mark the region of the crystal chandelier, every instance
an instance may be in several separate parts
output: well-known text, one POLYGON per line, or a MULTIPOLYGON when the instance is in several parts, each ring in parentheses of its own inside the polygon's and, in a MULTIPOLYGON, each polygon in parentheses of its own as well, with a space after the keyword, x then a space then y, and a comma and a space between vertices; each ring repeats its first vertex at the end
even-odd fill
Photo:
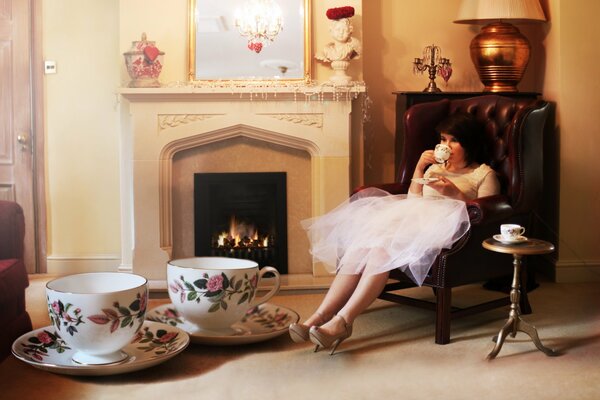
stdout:
POLYGON ((234 22, 240 34, 248 39, 248 48, 252 51, 258 53, 262 50, 263 46, 273 41, 283 28, 283 21, 281 7, 273 0, 247 0, 236 12, 234 22))

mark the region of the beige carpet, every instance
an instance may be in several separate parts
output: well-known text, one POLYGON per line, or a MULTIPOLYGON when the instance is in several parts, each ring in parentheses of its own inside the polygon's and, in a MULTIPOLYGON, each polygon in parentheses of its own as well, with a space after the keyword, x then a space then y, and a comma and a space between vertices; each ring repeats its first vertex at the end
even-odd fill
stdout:
MULTIPOLYGON (((293 344, 286 335, 258 344, 229 347, 191 345, 182 354, 159 366, 129 374, 107 377, 76 377, 53 374, 33 368, 11 356, 0 364, 0 399, 184 399, 380 399, 384 398, 407 399, 592 399, 600 399, 600 284, 557 284, 543 282, 542 286, 529 294, 534 313, 523 318, 536 326, 544 345, 562 351, 562 356, 551 358, 538 351, 525 334, 519 333, 515 339, 509 337, 497 359, 488 362, 485 357, 493 347, 492 336, 496 334, 506 319, 507 309, 500 309, 453 322, 451 344, 442 346, 433 343, 434 321, 432 312, 378 301, 356 321, 353 336, 342 344, 334 357, 325 352, 313 353, 311 344, 293 344)), ((323 293, 278 295, 271 302, 294 309, 303 317, 308 316, 322 298, 323 293)), ((45 308, 44 279, 34 279, 28 293, 28 306, 37 328, 48 324, 45 308)), ((463 289, 455 296, 467 301, 496 295, 474 286, 463 289)), ((429 297, 430 290, 417 288, 414 293, 429 297)), ((169 300, 153 300, 152 307, 169 300)))

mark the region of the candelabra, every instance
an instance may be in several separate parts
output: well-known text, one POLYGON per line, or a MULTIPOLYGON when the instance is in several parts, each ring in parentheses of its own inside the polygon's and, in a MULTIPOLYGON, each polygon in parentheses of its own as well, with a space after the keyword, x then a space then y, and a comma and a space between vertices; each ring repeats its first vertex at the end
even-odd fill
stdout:
POLYGON ((426 69, 429 74, 429 84, 422 92, 441 92, 441 89, 438 88, 435 82, 435 77, 439 74, 444 80, 447 83, 452 73, 451 63, 449 59, 441 57, 441 50, 438 46, 432 45, 424 48, 422 58, 415 58, 413 64, 413 73, 418 74, 422 74, 426 69))

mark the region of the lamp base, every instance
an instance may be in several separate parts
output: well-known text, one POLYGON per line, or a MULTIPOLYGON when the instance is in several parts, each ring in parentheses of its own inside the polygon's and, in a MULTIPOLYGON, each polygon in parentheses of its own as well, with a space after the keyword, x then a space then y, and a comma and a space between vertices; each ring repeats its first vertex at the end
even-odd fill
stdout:
POLYGON ((470 54, 480 79, 484 85, 484 92, 517 92, 517 84, 521 81, 529 61, 530 53, 530 44, 526 37, 513 25, 502 22, 495 22, 483 27, 480 32, 472 41, 470 45, 470 54))

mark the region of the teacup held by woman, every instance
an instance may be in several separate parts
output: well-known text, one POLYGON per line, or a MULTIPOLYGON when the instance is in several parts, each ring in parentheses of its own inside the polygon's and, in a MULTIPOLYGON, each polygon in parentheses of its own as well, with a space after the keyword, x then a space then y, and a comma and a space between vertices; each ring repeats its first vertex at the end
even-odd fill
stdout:
POLYGON ((147 307, 148 285, 146 278, 134 274, 111 272, 98 272, 71 275, 58 278, 47 283, 46 290, 48 311, 52 324, 65 343, 76 351, 72 358, 74 362, 81 364, 96 365, 112 364, 124 362, 130 357, 122 350, 134 338, 144 322, 147 307))
POLYGON ((233 331, 230 326, 242 319, 249 309, 266 302, 278 292, 280 285, 280 275, 275 268, 266 266, 259 270, 257 262, 240 259, 220 257, 196 257, 169 261, 167 265, 167 277, 169 297, 177 311, 188 321, 196 325, 200 330, 226 334, 233 331), (259 298, 255 298, 258 285, 266 273, 271 273, 275 276, 273 288, 266 294, 259 298))
POLYGON ((434 157, 436 162, 440 164, 442 164, 446 162, 449 158, 451 154, 451 148, 448 146, 444 144, 438 144, 435 146, 434 153, 434 157))

